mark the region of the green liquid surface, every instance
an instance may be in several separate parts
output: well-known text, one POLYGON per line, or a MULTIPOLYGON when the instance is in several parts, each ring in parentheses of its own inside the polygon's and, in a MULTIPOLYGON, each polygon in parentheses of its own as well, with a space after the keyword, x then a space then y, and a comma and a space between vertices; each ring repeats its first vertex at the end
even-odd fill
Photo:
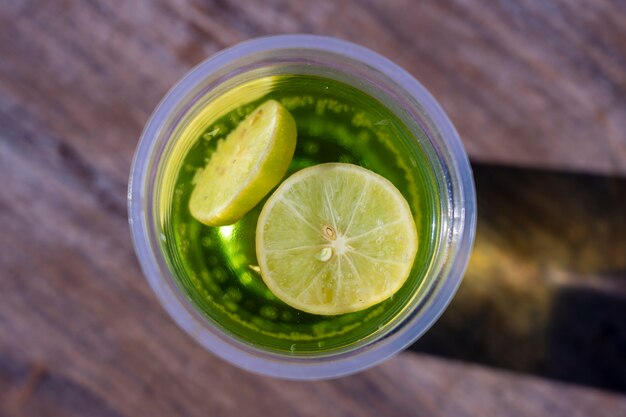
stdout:
POLYGON ((417 291, 430 265, 440 225, 439 203, 433 171, 420 144, 425 137, 416 136, 387 108, 374 98, 349 85, 325 78, 297 75, 272 77, 269 92, 209 123, 186 153, 176 176, 167 217, 162 226, 162 248, 180 289, 197 309, 220 328, 243 342, 262 349, 303 354, 346 348, 378 332, 382 332, 400 314, 417 291), (405 197, 414 215, 419 240, 417 256, 410 276, 402 288, 390 298, 365 310, 336 316, 324 316, 305 313, 283 303, 268 290, 258 272, 255 250, 255 233, 257 220, 265 199, 233 226, 209 227, 196 221, 189 212, 188 205, 194 173, 206 164, 219 140, 225 138, 248 113, 268 99, 278 100, 290 111, 296 122, 298 133, 296 151, 286 177, 302 168, 326 162, 342 162, 360 165, 385 177, 392 182, 405 197))

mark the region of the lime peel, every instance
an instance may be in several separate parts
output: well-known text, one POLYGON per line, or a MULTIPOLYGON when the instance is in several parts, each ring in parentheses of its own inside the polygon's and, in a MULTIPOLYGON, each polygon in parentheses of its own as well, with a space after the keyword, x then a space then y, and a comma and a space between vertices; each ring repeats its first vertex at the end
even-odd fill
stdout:
POLYGON ((269 100, 258 107, 239 124, 224 140, 219 142, 215 151, 205 167, 198 171, 193 181, 195 186, 189 201, 189 209, 194 218, 204 224, 212 226, 222 226, 235 223, 257 204, 278 184, 285 174, 295 151, 297 130, 294 119, 281 104, 274 100, 269 100))

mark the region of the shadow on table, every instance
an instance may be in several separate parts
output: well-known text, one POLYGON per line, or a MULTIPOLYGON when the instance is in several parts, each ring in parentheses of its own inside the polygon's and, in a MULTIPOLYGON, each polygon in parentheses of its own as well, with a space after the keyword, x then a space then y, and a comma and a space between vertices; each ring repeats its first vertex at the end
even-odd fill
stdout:
POLYGON ((559 173, 481 165, 474 165, 478 202, 478 223, 475 247, 463 282, 449 308, 428 333, 412 346, 412 350, 603 388, 626 392, 626 179, 587 175, 559 173))

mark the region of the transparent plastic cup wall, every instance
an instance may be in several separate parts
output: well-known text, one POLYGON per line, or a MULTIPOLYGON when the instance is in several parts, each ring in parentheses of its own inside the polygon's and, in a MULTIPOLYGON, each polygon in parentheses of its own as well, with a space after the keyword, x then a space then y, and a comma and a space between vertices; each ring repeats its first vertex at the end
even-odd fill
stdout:
POLYGON ((310 380, 336 377, 353 373, 373 366, 401 351, 421 336, 437 319, 446 308, 461 281, 474 239, 476 213, 474 184, 468 160, 457 132, 437 102, 421 84, 404 70, 385 58, 363 47, 333 38, 304 35, 290 35, 259 38, 239 44, 210 57, 191 71, 171 89, 155 110, 145 127, 136 151, 131 171, 128 195, 129 219, 135 250, 146 278, 163 306, 181 327, 207 349, 233 364, 254 372, 284 378, 310 380), (293 73, 320 75, 348 83, 375 97, 391 109, 412 129, 423 129, 429 141, 422 145, 437 175, 437 187, 441 197, 441 232, 431 276, 425 278, 426 289, 401 316, 395 319, 387 332, 365 340, 348 349, 316 355, 300 356, 268 351, 245 344, 215 326, 192 305, 181 292, 166 262, 158 241, 159 232, 157 199, 159 194, 158 173, 167 157, 168 142, 175 140, 172 133, 192 106, 235 80, 242 83, 259 75, 293 73))

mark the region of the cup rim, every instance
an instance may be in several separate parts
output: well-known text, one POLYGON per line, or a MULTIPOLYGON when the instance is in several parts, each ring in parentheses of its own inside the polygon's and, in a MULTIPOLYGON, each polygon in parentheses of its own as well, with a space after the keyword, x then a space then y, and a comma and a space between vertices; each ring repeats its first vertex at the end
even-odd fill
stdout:
POLYGON ((166 94, 149 119, 143 131, 132 162, 128 192, 128 205, 129 221, 134 248, 145 276, 160 302, 177 324, 207 349, 223 359, 249 371, 288 379, 307 380, 337 377, 357 372, 373 366, 400 352, 426 332, 445 310, 459 286, 468 261, 474 239, 476 223, 476 200, 472 174, 468 159, 458 134, 442 108, 424 86, 406 71, 386 58, 364 47, 335 38, 313 35, 278 35, 252 39, 230 47, 208 58, 190 71, 166 94), (401 326, 402 331, 393 331, 384 337, 369 344, 341 354, 319 358, 307 358, 274 354, 250 347, 211 325, 200 313, 190 308, 179 292, 165 282, 162 260, 158 259, 154 240, 149 236, 150 214, 144 209, 150 198, 146 185, 153 178, 150 174, 151 157, 156 150, 157 140, 167 118, 181 100, 188 96, 206 76, 243 57, 253 54, 287 49, 314 50, 338 55, 364 64, 388 77, 421 106, 436 127, 443 141, 440 145, 448 153, 446 163, 457 181, 459 189, 459 211, 454 213, 455 221, 460 222, 453 258, 446 270, 444 279, 425 311, 421 311, 419 316, 409 316, 401 326))

